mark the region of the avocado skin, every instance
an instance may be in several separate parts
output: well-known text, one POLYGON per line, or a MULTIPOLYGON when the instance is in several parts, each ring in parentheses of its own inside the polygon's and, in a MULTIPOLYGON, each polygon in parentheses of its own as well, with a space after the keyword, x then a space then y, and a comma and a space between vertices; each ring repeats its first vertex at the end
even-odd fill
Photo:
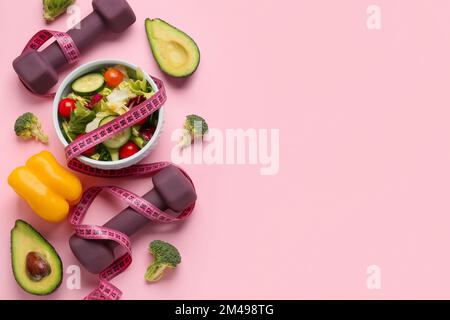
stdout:
POLYGON ((169 23, 164 20, 159 18, 151 19, 147 18, 145 21, 146 31, 147 35, 150 45, 152 53, 160 69, 166 74, 175 78, 186 78, 190 76, 197 71, 201 61, 201 53, 199 48, 195 41, 185 32, 175 27, 169 23), (171 28, 187 37, 193 43, 197 50, 198 55, 197 58, 197 63, 194 69, 190 72, 179 76, 175 75, 159 61, 156 57, 156 50, 153 45, 150 34, 149 27, 148 27, 151 22, 156 20, 160 21, 162 22, 171 28))
POLYGON ((10 232, 11 241, 11 245, 10 249, 11 253, 11 261, 14 277, 18 285, 26 292, 34 295, 43 296, 51 294, 59 288, 62 282, 63 276, 63 265, 61 260, 59 256, 54 248, 41 234, 28 223, 22 220, 16 220, 14 228, 10 232), (54 256, 52 262, 48 261, 49 262, 53 272, 59 270, 57 279, 59 280, 44 291, 32 291, 27 288, 23 286, 20 277, 14 270, 15 263, 14 259, 13 246, 13 234, 16 228, 20 228, 21 227, 26 228, 29 232, 33 233, 36 237, 42 241, 42 245, 46 246, 48 251, 54 256), (53 260, 56 260, 57 265, 53 265, 55 264, 53 260))

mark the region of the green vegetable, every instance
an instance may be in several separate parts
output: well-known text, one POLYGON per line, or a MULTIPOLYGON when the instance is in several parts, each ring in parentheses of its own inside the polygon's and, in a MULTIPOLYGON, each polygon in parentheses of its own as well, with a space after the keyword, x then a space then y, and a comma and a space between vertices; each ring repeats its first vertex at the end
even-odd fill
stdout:
POLYGON ((44 19, 48 21, 53 21, 57 17, 65 12, 69 6, 73 4, 76 0, 43 0, 43 3, 44 19))
POLYGON ((156 128, 158 124, 159 116, 159 111, 155 112, 149 117, 147 122, 147 126, 156 128))
POLYGON ((133 142, 137 145, 139 149, 142 149, 148 142, 148 141, 144 139, 140 136, 136 136, 132 135, 131 140, 133 142))
POLYGON ((143 96, 146 98, 144 99, 149 99, 153 94, 151 91, 151 87, 149 86, 148 85, 146 81, 137 81, 130 79, 131 80, 123 81, 117 88, 123 91, 128 93, 128 99, 133 98, 137 96, 143 96))
POLYGON ((144 78, 145 77, 140 78, 139 76, 143 75, 142 71, 139 68, 137 69, 136 70, 125 66, 126 73, 129 78, 131 78, 139 80, 143 80, 144 78), (138 70, 140 71, 141 75, 138 76, 138 70))
POLYGON ((87 124, 85 130, 86 133, 89 133, 95 130, 99 127, 99 124, 103 118, 96 116, 96 118, 87 124))
POLYGON ((93 120, 96 116, 95 112, 89 109, 84 106, 77 100, 75 111, 72 112, 70 119, 67 126, 67 131, 66 133, 72 140, 80 134, 85 133, 86 125, 93 120))
POLYGON ((122 82, 121 84, 112 91, 110 95, 108 95, 106 99, 110 103, 118 104, 122 104, 125 106, 128 102, 129 100, 136 97, 136 94, 133 93, 131 89, 126 83, 122 82))
POLYGON ((43 131, 39 120, 32 112, 28 112, 18 117, 15 123, 14 128, 16 135, 26 140, 34 137, 35 139, 44 143, 48 143, 48 137, 43 131))
POLYGON ((105 161, 111 161, 111 155, 109 151, 103 144, 100 144, 96 146, 96 150, 97 152, 94 156, 90 157, 94 159, 94 160, 105 161), (99 155, 97 159, 93 158, 95 155, 99 155))
POLYGON ((155 282, 161 279, 163 273, 166 268, 176 268, 181 261, 181 256, 177 248, 170 244, 166 242, 159 240, 154 240, 150 245, 149 249, 154 258, 152 264, 148 268, 145 274, 145 279, 150 282, 155 282))
POLYGON ((98 93, 101 95, 104 97, 105 97, 112 93, 112 90, 110 88, 106 87, 105 87, 98 93))
POLYGON ((65 119, 61 124, 61 126, 62 132, 67 142, 71 143, 76 137, 77 136, 70 133, 69 134, 68 127, 68 123, 65 119))
POLYGON ((113 111, 105 100, 101 100, 100 102, 95 105, 93 109, 97 114, 96 116, 99 117, 104 117, 112 115, 118 115, 117 113, 113 111))
POLYGON ((138 137, 140 136, 140 132, 141 126, 139 125, 135 125, 131 127, 132 132, 131 130, 132 135, 138 137))
MULTIPOLYGON (((122 131, 116 134, 112 137, 104 141, 103 143, 107 148, 112 149, 118 149, 127 143, 130 139, 132 135, 131 132, 131 128, 127 128, 122 131)), ((116 119, 118 117, 114 116, 110 116, 101 120, 99 125, 102 126, 116 119)), ((114 161, 114 159, 113 154, 111 154, 113 158, 114 161)))
POLYGON ((143 96, 147 99, 149 99, 153 94, 151 86, 150 86, 145 78, 144 74, 141 69, 137 69, 135 72, 131 72, 134 79, 132 79, 124 80, 119 86, 120 89, 124 89, 129 88, 131 92, 137 96, 143 96))
POLYGON ((119 153, 119 149, 115 148, 107 148, 110 155, 112 161, 119 161, 120 159, 119 153))
POLYGON ((144 73, 140 68, 135 69, 127 68, 129 67, 124 67, 126 71, 128 78, 130 78, 141 81, 145 81, 146 79, 144 73))
POLYGON ((72 99, 77 102, 77 101, 84 105, 84 106, 88 105, 89 101, 84 97, 77 95, 75 93, 71 93, 65 98, 69 98, 72 99))
POLYGON ((203 139, 204 135, 208 132, 209 129, 206 120, 199 116, 195 115, 188 115, 185 122, 184 127, 184 132, 180 144, 181 147, 186 147, 192 144, 193 141, 197 139, 203 139))
POLYGON ((88 96, 97 93, 103 89, 105 85, 105 81, 103 75, 99 73, 90 73, 79 78, 72 83, 72 90, 77 94, 83 96, 88 96))

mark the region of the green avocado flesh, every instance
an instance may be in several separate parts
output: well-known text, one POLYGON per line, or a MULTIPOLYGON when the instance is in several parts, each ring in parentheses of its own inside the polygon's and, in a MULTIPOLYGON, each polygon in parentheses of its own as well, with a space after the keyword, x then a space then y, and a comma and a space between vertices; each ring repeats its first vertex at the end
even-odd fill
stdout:
POLYGON ((200 60, 200 52, 198 47, 192 38, 185 33, 160 19, 146 19, 145 24, 147 34, 154 57, 162 71, 173 77, 186 77, 194 73, 198 67, 200 60))
POLYGON ((26 292, 37 295, 46 295, 52 293, 60 286, 63 277, 62 273, 63 271, 61 259, 51 244, 44 239, 31 225, 21 220, 17 220, 14 227, 11 231, 11 251, 12 267, 15 278, 17 282, 26 292), (46 274, 39 279, 33 278, 29 271, 27 264, 27 258, 30 254, 41 257, 48 267, 46 274))

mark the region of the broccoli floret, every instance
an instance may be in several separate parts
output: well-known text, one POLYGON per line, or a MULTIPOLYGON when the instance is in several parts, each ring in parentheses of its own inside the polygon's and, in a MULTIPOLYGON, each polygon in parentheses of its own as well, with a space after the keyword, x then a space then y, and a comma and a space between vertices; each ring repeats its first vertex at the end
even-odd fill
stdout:
POLYGON ((155 282, 161 279, 163 273, 166 268, 176 268, 181 261, 181 256, 177 248, 170 244, 166 242, 160 240, 156 240, 151 243, 149 248, 152 255, 154 259, 152 263, 148 268, 145 275, 145 279, 150 282, 155 282))
POLYGON ((192 134, 193 138, 202 138, 208 131, 208 125, 205 120, 205 119, 197 115, 187 115, 184 127, 187 130, 192 134))
POLYGON ((191 145, 193 141, 199 139, 203 139, 204 135, 209 131, 208 125, 205 119, 197 115, 188 115, 185 122, 184 127, 184 132, 180 144, 181 147, 185 147, 191 145))
POLYGON ((43 0, 44 19, 48 21, 52 21, 56 19, 59 15, 63 14, 67 9, 67 8, 75 2, 75 0, 43 0))
POLYGON ((31 112, 27 112, 16 119, 14 128, 16 135, 26 140, 34 137, 35 139, 40 141, 44 143, 48 143, 48 136, 42 131, 41 124, 38 118, 31 112))

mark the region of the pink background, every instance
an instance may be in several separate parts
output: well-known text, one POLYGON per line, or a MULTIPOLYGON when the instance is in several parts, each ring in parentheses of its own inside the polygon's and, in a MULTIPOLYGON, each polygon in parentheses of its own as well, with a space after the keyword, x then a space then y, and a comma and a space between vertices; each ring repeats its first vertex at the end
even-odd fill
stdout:
MULTIPOLYGON (((274 176, 259 176, 259 166, 220 166, 184 165, 195 181, 199 196, 196 212, 188 221, 177 226, 151 225, 133 239, 134 261, 130 269, 112 282, 124 291, 125 299, 309 298, 450 298, 450 260, 448 256, 450 219, 450 40, 450 1, 362 0, 255 0, 249 1, 167 0, 161 1, 130 0, 139 20, 127 33, 113 42, 103 41, 83 56, 82 62, 103 58, 119 58, 138 64, 150 73, 166 80, 169 95, 165 133, 157 149, 146 161, 170 160, 171 142, 169 133, 182 125, 185 114, 196 113, 205 116, 212 128, 280 128, 280 172, 274 176), (202 59, 198 72, 186 82, 169 80, 163 76, 153 60, 144 31, 145 17, 161 17, 192 35, 201 49, 202 59), (178 246, 184 259, 180 267, 159 283, 150 285, 144 282, 143 275, 150 260, 146 247, 154 238, 169 241, 178 246), (382 8, 382 28, 379 32, 366 29, 366 8, 373 2, 382 8), (382 290, 368 290, 366 286, 366 268, 373 264, 380 266, 382 273, 382 290)), ((15 1, 0 1, 2 38, 0 91, 2 97, 0 186, 3 217, 0 221, 0 275, 2 282, 1 299, 33 299, 17 286, 11 273, 9 249, 9 232, 17 218, 29 221, 55 245, 66 267, 77 263, 66 244, 71 231, 67 222, 55 225, 41 221, 15 194, 6 183, 8 172, 45 147, 39 143, 18 141, 12 129, 15 118, 26 110, 38 114, 50 136, 49 149, 63 162, 63 149, 54 132, 51 120, 51 101, 30 96, 20 85, 10 64, 31 35, 45 26, 41 18, 40 1, 28 1, 19 12, 15 1)), ((124 206, 103 195, 95 204, 87 220, 93 223, 103 223, 124 206)), ((79 299, 96 287, 96 277, 82 270, 82 290, 68 290, 64 284, 50 299, 79 299)), ((151 187, 150 179, 137 180, 125 179, 112 182, 141 194, 151 187)), ((81 176, 85 186, 113 183, 109 181, 81 176)), ((90 11, 90 0, 77 0, 85 15, 90 11)), ((52 24, 51 29, 65 29, 65 17, 52 24)))

